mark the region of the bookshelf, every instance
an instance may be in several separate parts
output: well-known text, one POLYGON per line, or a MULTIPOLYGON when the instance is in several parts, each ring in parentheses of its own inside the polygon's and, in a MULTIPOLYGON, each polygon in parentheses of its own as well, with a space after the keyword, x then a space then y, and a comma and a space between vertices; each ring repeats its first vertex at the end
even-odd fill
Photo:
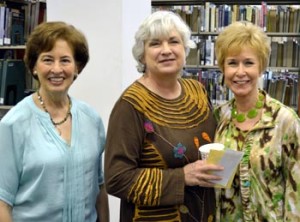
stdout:
POLYGON ((7 111, 10 108, 35 88, 35 81, 27 71, 26 71, 23 59, 26 46, 26 42, 29 35, 36 26, 46 20, 46 0, 0 0, 0 113, 4 115, 7 111), (16 66, 9 74, 8 72, 9 68, 5 65, 16 66))
POLYGON ((199 0, 152 0, 152 11, 161 10, 170 10, 180 15, 190 27, 192 31, 192 39, 197 43, 197 48, 191 50, 187 60, 184 72, 184 77, 197 79, 205 85, 214 104, 230 99, 232 95, 222 82, 222 75, 218 69, 214 55, 214 41, 222 29, 233 21, 244 20, 250 21, 260 26, 270 38, 272 51, 268 68, 260 84, 270 95, 296 110, 300 117, 300 83, 299 79, 300 73, 300 0, 274 1, 276 0, 260 1, 252 0, 246 1, 228 0, 213 0, 209 1, 199 0))

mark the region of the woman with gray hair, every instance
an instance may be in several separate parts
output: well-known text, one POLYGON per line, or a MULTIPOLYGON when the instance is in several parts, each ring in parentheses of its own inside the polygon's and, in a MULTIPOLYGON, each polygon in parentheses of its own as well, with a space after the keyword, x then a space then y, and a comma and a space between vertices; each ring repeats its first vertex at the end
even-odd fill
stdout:
POLYGON ((191 33, 189 28, 177 14, 165 11, 158 11, 146 18, 136 33, 133 54, 138 64, 136 69, 143 74, 125 90, 115 105, 110 117, 107 135, 105 158, 105 179, 108 192, 121 199, 120 221, 214 221, 215 208, 213 183, 208 181, 221 179, 208 173, 214 170, 223 170, 220 166, 209 164, 199 158, 198 151, 199 146, 213 141, 216 124, 205 88, 196 80, 180 78, 189 49, 195 45, 190 39, 191 33))

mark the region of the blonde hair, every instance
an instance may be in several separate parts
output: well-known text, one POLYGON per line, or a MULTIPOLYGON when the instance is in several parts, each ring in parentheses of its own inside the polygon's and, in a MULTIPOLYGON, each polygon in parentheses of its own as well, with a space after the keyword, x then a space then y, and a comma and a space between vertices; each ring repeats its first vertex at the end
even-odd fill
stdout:
POLYGON ((245 47, 249 47, 254 50, 258 57, 260 65, 260 71, 261 73, 265 71, 269 63, 269 59, 271 50, 270 43, 270 39, 263 30, 259 27, 250 22, 244 21, 239 21, 231 24, 224 29, 218 36, 215 43, 215 52, 217 60, 218 66, 224 74, 224 62, 227 56, 231 54, 239 54, 245 47))

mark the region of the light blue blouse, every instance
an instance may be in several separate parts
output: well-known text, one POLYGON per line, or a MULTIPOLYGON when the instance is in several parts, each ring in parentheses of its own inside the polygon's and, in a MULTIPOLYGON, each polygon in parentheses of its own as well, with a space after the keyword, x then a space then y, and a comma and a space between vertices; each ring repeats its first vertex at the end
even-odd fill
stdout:
POLYGON ((70 145, 60 137, 50 120, 49 114, 39 109, 34 103, 32 96, 28 96, 9 111, 0 122, 0 199, 13 206, 13 222, 30 222, 53 221, 73 222, 96 221, 96 198, 99 191, 99 185, 103 184, 102 158, 105 140, 105 133, 102 121, 98 114, 88 105, 73 98, 71 111, 72 117, 72 137, 70 145))

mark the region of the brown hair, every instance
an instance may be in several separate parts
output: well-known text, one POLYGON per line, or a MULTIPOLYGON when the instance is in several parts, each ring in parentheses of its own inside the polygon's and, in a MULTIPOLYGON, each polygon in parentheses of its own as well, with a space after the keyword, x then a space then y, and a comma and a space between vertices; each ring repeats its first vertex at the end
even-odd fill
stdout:
POLYGON ((39 25, 35 28, 29 37, 26 44, 26 48, 24 57, 24 61, 29 71, 30 71, 34 78, 36 78, 33 74, 33 70, 38 58, 41 53, 50 51, 54 46, 57 40, 65 40, 73 51, 73 55, 78 69, 78 73, 80 73, 86 65, 89 60, 89 53, 88 44, 86 39, 83 33, 78 30, 73 26, 61 21, 55 22, 46 22, 39 25))

